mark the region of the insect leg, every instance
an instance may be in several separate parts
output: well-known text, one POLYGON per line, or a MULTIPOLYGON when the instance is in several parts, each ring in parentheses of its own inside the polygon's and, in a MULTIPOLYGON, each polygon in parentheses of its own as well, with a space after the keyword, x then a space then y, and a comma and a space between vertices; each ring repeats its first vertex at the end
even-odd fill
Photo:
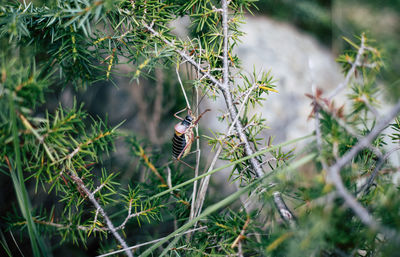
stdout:
POLYGON ((180 120, 184 120, 184 119, 178 116, 178 114, 183 112, 187 110, 188 108, 187 107, 179 111, 174 114, 175 117, 180 120))
POLYGON ((190 165, 182 160, 180 159, 174 158, 175 160, 180 162, 192 169, 194 170, 195 168, 190 165))
POLYGON ((184 154, 187 148, 190 147, 194 140, 194 136, 193 131, 188 132, 190 133, 188 139, 184 148, 177 158, 179 160, 184 154))
POLYGON ((191 152, 190 152, 185 156, 187 156, 191 154, 197 153, 199 150, 195 150, 191 152))
POLYGON ((201 118, 206 112, 211 111, 211 109, 205 109, 207 110, 203 111, 193 123, 195 126, 201 118))
POLYGON ((189 143, 188 141, 181 153, 178 155, 177 160, 181 160, 180 159, 188 147, 189 145, 190 147, 191 142, 189 143))

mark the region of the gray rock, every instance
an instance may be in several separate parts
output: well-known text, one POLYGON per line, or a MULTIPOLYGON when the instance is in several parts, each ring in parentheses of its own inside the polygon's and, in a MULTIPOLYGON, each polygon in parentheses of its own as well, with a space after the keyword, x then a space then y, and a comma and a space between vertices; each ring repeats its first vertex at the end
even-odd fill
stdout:
MULTIPOLYGON (((279 93, 272 93, 268 96, 263 107, 258 107, 251 112, 255 113, 262 113, 263 117, 267 119, 267 125, 271 128, 265 132, 265 136, 275 136, 275 144, 305 135, 312 131, 314 125, 312 121, 306 121, 311 109, 311 100, 304 95, 312 92, 312 83, 326 92, 329 92, 339 84, 343 79, 340 68, 335 62, 335 58, 329 50, 321 45, 311 36, 298 31, 293 26, 264 17, 258 17, 248 16, 240 29, 246 33, 239 45, 234 50, 241 60, 245 73, 251 73, 254 68, 258 72, 271 70, 271 73, 277 81, 276 83, 279 93)), ((221 131, 221 124, 211 115, 207 115, 208 119, 204 124, 216 131, 221 131)), ((224 109, 224 103, 220 100, 217 108, 213 103, 209 103, 215 109, 224 109)))

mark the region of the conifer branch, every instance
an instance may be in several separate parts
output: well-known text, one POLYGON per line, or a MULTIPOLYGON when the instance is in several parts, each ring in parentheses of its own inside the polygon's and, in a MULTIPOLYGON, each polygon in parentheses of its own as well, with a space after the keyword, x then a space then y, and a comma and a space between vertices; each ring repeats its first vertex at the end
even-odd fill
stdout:
MULTIPOLYGON (((67 225, 53 222, 51 221, 46 221, 35 218, 33 218, 33 221, 38 224, 54 227, 58 229, 68 230, 69 229, 76 229, 84 231, 105 232, 113 231, 108 227, 95 227, 97 220, 98 214, 100 211, 100 209, 97 209, 96 212, 95 217, 93 221, 93 226, 88 226, 80 225, 76 226, 72 223, 67 225)), ((130 219, 144 215, 156 209, 158 207, 153 207, 134 213, 131 212, 132 208, 132 201, 130 201, 129 205, 128 214, 123 222, 117 227, 115 227, 115 231, 120 231, 118 230, 124 229, 127 223, 130 219)), ((23 221, 19 222, 13 223, 13 225, 25 225, 27 221, 23 221)), ((91 193, 94 195, 94 192, 91 193)))
POLYGON ((132 206, 132 201, 129 202, 129 207, 128 214, 122 224, 115 228, 117 231, 125 228, 126 224, 129 220, 133 218, 138 217, 152 211, 156 209, 158 207, 152 207, 142 211, 138 212, 132 214, 131 212, 132 206))
POLYGON ((234 248, 238 246, 238 248, 240 248, 240 244, 243 238, 244 240, 245 236, 244 235, 247 228, 250 222, 250 216, 247 216, 247 218, 244 225, 243 226, 242 230, 241 231, 237 237, 231 245, 231 248, 234 248))
POLYGON ((391 120, 395 118, 400 111, 400 100, 393 108, 386 117, 382 118, 381 120, 369 134, 363 138, 356 137, 359 139, 358 143, 354 146, 332 166, 328 167, 327 163, 322 155, 322 135, 320 127, 319 109, 323 106, 317 102, 317 93, 314 92, 313 102, 315 115, 315 125, 317 145, 318 150, 321 156, 320 161, 324 169, 328 172, 327 176, 329 180, 335 185, 338 195, 343 198, 346 203, 360 219, 363 223, 372 229, 382 231, 386 236, 392 237, 396 235, 396 232, 390 229, 381 226, 362 205, 358 202, 354 196, 350 194, 344 185, 340 175, 340 170, 349 162, 353 159, 356 154, 363 149, 371 146, 371 142, 379 135, 381 131, 387 127, 391 120))
MULTIPOLYGON (((242 15, 254 5, 253 0, 181 1, 177 4, 164 1, 55 0, 54 5, 15 2, 0 6, 0 38, 5 51, 0 57, 0 109, 11 115, 0 115, 0 175, 10 176, 19 208, 4 206, 0 224, 8 231, 19 225, 21 238, 31 237, 32 246, 24 245, 10 234, 21 253, 30 251, 38 257, 47 251, 34 227, 39 227, 45 236, 59 235, 65 240, 84 245, 93 232, 99 235, 89 241, 89 248, 96 239, 95 247, 109 235, 118 247, 116 252, 110 252, 109 246, 98 250, 104 252, 103 256, 125 254, 132 257, 134 250, 147 245, 148 249, 139 249, 144 255, 164 256, 169 254, 245 256, 252 255, 286 255, 295 252, 303 256, 315 255, 314 243, 304 245, 316 238, 322 247, 317 252, 324 254, 350 255, 357 252, 363 256, 372 255, 383 248, 390 249, 400 241, 398 221, 395 210, 399 205, 396 185, 390 179, 388 157, 400 147, 383 151, 389 137, 397 144, 400 138, 400 120, 391 125, 393 130, 382 132, 389 119, 380 119, 376 96, 380 89, 375 77, 382 65, 380 53, 363 34, 358 45, 344 38, 355 49, 338 56, 345 72, 343 81, 324 99, 321 91, 310 96, 313 101, 317 152, 295 161, 290 157, 315 148, 301 147, 300 152, 286 151, 281 148, 309 137, 304 137, 271 146, 272 135, 264 146, 261 132, 266 126, 262 115, 253 115, 252 105, 262 105, 265 93, 275 92, 272 75, 263 72, 261 79, 255 70, 247 77, 238 66, 241 59, 231 53, 243 32, 240 26, 242 15), (139 114, 128 123, 146 131, 151 138, 144 139, 158 146, 147 153, 140 137, 129 137, 135 163, 147 172, 122 169, 121 174, 90 168, 91 165, 112 165, 112 169, 119 169, 122 161, 127 160, 125 151, 117 151, 118 162, 102 162, 113 148, 114 129, 101 130, 106 124, 101 120, 87 120, 82 106, 65 111, 62 107, 53 114, 46 109, 53 107, 46 92, 52 91, 57 94, 69 84, 86 86, 98 81, 108 84, 116 82, 118 71, 126 72, 129 65, 137 68, 126 75, 136 80, 156 75, 156 87, 135 89, 131 115, 139 107, 139 114), (202 167, 200 140, 197 136, 195 176, 180 165, 173 169, 169 162, 158 168, 157 164, 171 157, 164 149, 167 145, 158 130, 169 126, 167 120, 168 106, 182 103, 183 97, 179 94, 164 107, 164 100, 174 94, 179 81, 188 109, 190 102, 179 73, 179 65, 190 65, 196 73, 195 82, 197 105, 193 113, 199 113, 199 91, 212 98, 222 97, 226 106, 220 119, 228 124, 227 128, 208 139, 214 150, 209 157, 211 161, 201 175, 198 170, 202 167), (240 188, 216 203, 205 206, 211 175, 225 169, 231 169, 229 181, 241 181, 240 188), (167 237, 129 247, 126 240, 150 227, 155 234, 165 230, 162 224, 149 220, 159 215, 160 219, 172 222, 167 237), (195 38, 182 41, 172 36, 170 23, 178 17, 190 17, 195 38), (353 111, 334 107, 332 99, 347 88, 353 90, 349 97, 353 111), (299 201, 311 216, 302 211, 291 212, 283 194, 276 191, 277 185, 285 187, 285 191, 299 201), (170 63, 176 63, 177 81, 163 80, 161 66, 174 70, 170 63), (262 222, 250 223, 248 204, 253 202, 259 209, 250 216, 262 222), (145 220, 151 224, 126 230, 129 222, 145 220), (237 201, 249 193, 239 209, 227 210, 231 204, 237 201), (291 172, 309 161, 316 161, 319 165, 291 172), (43 202, 42 193, 51 194, 52 205, 43 202), (332 227, 328 237, 320 227, 332 227), (158 211, 165 204, 171 205, 167 212, 158 211), (229 164, 217 165, 217 159, 228 160, 229 164), (289 226, 279 226, 275 219, 282 220, 289 226), (263 168, 269 166, 273 170, 265 175, 263 168), (265 211, 278 213, 263 218, 265 211), (275 207, 262 209, 263 205, 271 203, 275 207), (368 193, 375 184, 380 190, 368 193), (319 210, 329 208, 330 216, 319 210), (186 243, 179 237, 188 234, 186 243), (266 194, 269 199, 253 197, 266 194), (308 235, 304 240, 298 240, 300 235, 308 235), (231 238, 231 243, 219 238, 231 238), (147 180, 144 174, 155 177, 147 180), (166 174, 159 173, 165 167, 166 174), (186 200, 192 198, 191 206, 186 200)), ((0 233, 2 248, 11 238, 0 233)))
MULTIPOLYGON (((229 52, 228 45, 229 38, 228 33, 228 7, 227 0, 222 0, 222 14, 223 38, 224 42, 223 53, 223 87, 221 87, 225 100, 225 102, 230 113, 232 122, 238 115, 238 114, 234 105, 233 105, 231 89, 229 79, 229 73, 228 50, 229 52)), ((245 154, 248 156, 253 154, 254 152, 251 147, 249 142, 247 136, 243 130, 243 126, 239 120, 235 124, 237 132, 241 140, 245 146, 245 154)), ((260 164, 256 158, 252 158, 249 160, 252 166, 258 177, 262 177, 264 173, 261 168, 260 164)))
MULTIPOLYGON (((359 140, 361 139, 361 136, 357 134, 357 133, 353 128, 349 126, 343 121, 341 117, 338 116, 332 108, 330 108, 324 100, 326 100, 319 97, 318 97, 316 91, 312 97, 313 102, 312 104, 314 108, 316 117, 315 118, 315 122, 316 122, 315 126, 317 134, 319 131, 319 120, 320 110, 322 110, 331 115, 332 119, 333 117, 337 123, 349 134, 359 140)), ((376 147, 372 145, 368 145, 368 147, 379 159, 383 156, 382 152, 376 147)), ((319 147, 322 148, 322 142, 320 142, 319 147)), ((319 139, 317 135, 317 144, 319 139)))
POLYGON ((400 147, 395 147, 389 151, 382 157, 380 157, 380 158, 376 164, 374 169, 372 173, 365 183, 365 184, 361 186, 357 193, 358 194, 362 192, 364 192, 364 194, 367 194, 369 191, 374 182, 375 178, 380 170, 380 169, 390 156, 390 155, 399 150, 400 150, 400 147))
POLYGON ((381 131, 387 127, 391 120, 395 118, 400 111, 400 102, 399 100, 389 113, 378 122, 374 128, 368 135, 363 138, 333 165, 327 168, 328 174, 328 178, 335 186, 337 190, 339 195, 344 199, 346 203, 360 219, 364 224, 375 230, 379 230, 383 232, 386 236, 392 237, 396 235, 396 232, 384 227, 377 223, 368 211, 356 200, 354 196, 350 194, 344 185, 342 180, 340 174, 341 169, 348 163, 363 149, 368 147, 371 143, 381 132, 381 131))
POLYGON ((210 72, 205 70, 192 58, 184 51, 177 48, 175 44, 164 37, 158 32, 153 29, 154 28, 143 21, 142 20, 142 25, 153 35, 157 37, 170 47, 177 53, 186 61, 196 68, 201 74, 210 80, 215 85, 219 88, 223 87, 223 85, 219 82, 217 78, 210 74, 210 72))
MULTIPOLYGON (((240 113, 242 112, 247 102, 250 95, 257 86, 257 83, 250 88, 248 90, 239 108, 238 114, 233 121, 228 129, 226 133, 224 133, 224 137, 220 138, 219 140, 221 143, 218 147, 210 165, 207 171, 208 172, 209 172, 214 169, 214 167, 222 150, 223 144, 225 140, 231 133, 237 122, 239 122, 240 113)), ((201 180, 199 188, 198 197, 198 198, 195 204, 196 205, 195 210, 195 216, 198 216, 200 214, 205 198, 206 193, 211 175, 207 176, 201 180)))
MULTIPOLYGON (((71 178, 80 190, 80 191, 84 192, 89 199, 89 200, 100 213, 102 215, 106 222, 108 228, 112 234, 117 240, 125 250, 125 254, 129 257, 133 257, 133 255, 131 251, 127 249, 128 247, 127 243, 125 241, 119 234, 108 216, 105 211, 98 202, 95 198, 93 193, 86 187, 80 177, 75 174, 74 172, 69 170, 67 173, 71 178)), ((128 217, 131 216, 130 214, 128 217)))
POLYGON ((366 38, 364 34, 362 34, 361 37, 361 43, 359 48, 358 49, 357 54, 355 60, 352 64, 351 68, 350 69, 347 73, 345 77, 345 80, 341 83, 329 94, 328 99, 330 100, 340 93, 343 89, 347 88, 347 87, 350 82, 351 77, 353 76, 355 72, 357 67, 361 65, 361 58, 366 48, 365 44, 366 38))

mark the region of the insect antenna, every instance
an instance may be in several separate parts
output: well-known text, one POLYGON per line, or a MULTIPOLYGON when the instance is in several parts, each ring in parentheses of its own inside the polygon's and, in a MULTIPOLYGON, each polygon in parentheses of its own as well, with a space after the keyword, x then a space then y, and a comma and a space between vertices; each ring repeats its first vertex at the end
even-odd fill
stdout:
POLYGON ((196 116, 200 115, 199 114, 199 107, 201 103, 204 99, 207 94, 207 93, 209 89, 208 87, 207 89, 203 95, 201 97, 199 101, 199 88, 195 86, 194 89, 196 92, 196 101, 197 103, 195 108, 194 109, 196 116))

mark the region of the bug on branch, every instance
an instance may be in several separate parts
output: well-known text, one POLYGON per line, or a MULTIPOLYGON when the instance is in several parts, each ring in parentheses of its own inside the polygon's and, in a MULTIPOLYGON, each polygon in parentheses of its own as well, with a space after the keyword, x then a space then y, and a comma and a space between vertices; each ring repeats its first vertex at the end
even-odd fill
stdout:
POLYGON ((175 159, 179 160, 187 155, 190 151, 191 145, 195 139, 193 129, 198 123, 203 114, 211 109, 207 109, 203 112, 196 118, 192 113, 192 111, 188 108, 188 115, 184 119, 178 116, 178 114, 186 110, 186 108, 174 114, 174 116, 182 121, 175 125, 174 129, 175 131, 172 141, 173 142, 172 147, 172 155, 175 159))

